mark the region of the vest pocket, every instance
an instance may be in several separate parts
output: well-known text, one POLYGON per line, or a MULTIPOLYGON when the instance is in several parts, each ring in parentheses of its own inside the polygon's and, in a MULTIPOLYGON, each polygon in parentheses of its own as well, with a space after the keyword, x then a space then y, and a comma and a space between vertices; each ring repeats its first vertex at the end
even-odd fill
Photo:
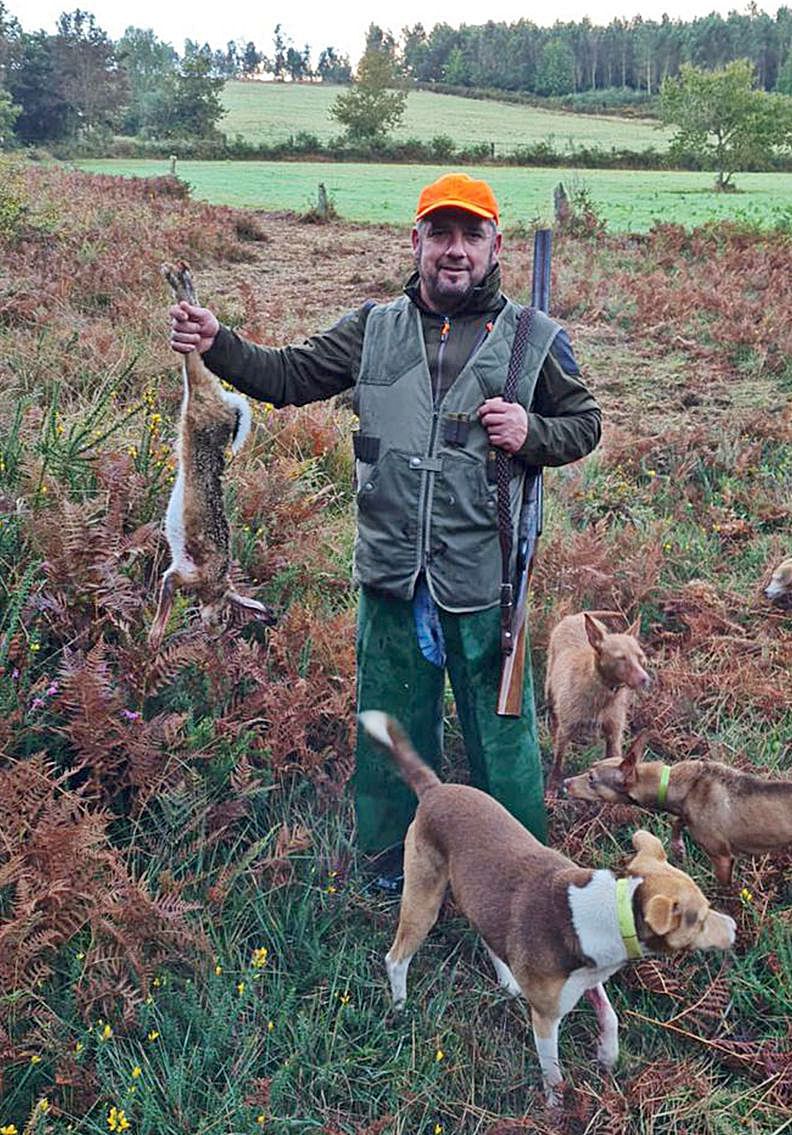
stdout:
POLYGON ((436 477, 432 505, 433 527, 439 525, 452 531, 472 529, 489 531, 497 525, 496 490, 494 485, 488 483, 485 466, 480 457, 457 451, 444 450, 442 457, 442 470, 436 477))

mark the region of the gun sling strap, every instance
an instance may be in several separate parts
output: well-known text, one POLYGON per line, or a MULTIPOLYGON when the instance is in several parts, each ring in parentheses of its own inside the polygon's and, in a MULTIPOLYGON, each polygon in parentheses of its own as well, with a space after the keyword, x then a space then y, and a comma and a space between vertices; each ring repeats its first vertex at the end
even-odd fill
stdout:
MULTIPOLYGON (((510 498, 511 458, 502 448, 496 448, 496 461, 497 516, 502 565, 502 574, 500 594, 501 629, 501 650, 504 655, 512 654, 514 648, 513 623, 514 588, 510 569, 513 541, 510 498)), ((512 346, 502 397, 505 402, 515 402, 525 349, 534 315, 534 307, 524 307, 520 314, 512 346)))

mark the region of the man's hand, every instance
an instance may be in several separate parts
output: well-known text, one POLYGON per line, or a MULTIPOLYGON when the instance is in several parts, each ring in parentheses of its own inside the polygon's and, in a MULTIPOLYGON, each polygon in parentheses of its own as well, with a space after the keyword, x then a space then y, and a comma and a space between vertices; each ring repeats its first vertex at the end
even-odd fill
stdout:
POLYGON ((486 400, 479 408, 478 413, 481 423, 487 431, 491 444, 501 448, 510 454, 515 454, 521 449, 528 435, 528 422, 527 413, 523 406, 516 402, 506 402, 500 396, 486 400))
POLYGON ((170 346, 173 350, 185 354, 197 349, 200 354, 205 353, 212 345, 219 330, 219 321, 209 309, 191 305, 184 300, 170 308, 171 326, 170 346))

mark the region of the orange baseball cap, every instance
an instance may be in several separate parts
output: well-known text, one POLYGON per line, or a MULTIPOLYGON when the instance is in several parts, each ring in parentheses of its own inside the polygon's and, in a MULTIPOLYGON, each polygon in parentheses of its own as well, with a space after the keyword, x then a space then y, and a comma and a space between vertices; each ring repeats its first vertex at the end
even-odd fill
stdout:
POLYGON ((458 208, 498 223, 499 215, 497 200, 489 184, 482 180, 477 180, 464 173, 450 173, 442 176, 437 180, 421 190, 417 206, 416 221, 441 208, 450 207, 458 208))

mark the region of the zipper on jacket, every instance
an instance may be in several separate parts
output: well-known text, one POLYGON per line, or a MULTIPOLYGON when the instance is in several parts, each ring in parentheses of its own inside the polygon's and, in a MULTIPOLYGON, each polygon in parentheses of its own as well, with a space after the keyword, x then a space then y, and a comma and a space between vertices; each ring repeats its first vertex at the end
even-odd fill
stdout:
MULTIPOLYGON (((433 457, 439 421, 439 409, 448 391, 439 396, 442 389, 442 367, 446 344, 450 335, 451 326, 449 316, 444 316, 440 336, 435 379, 432 389, 432 400, 433 408, 428 453, 429 457, 433 457)), ((430 475, 427 471, 421 508, 422 524, 422 566, 424 571, 432 560, 429 544, 430 530, 429 515, 430 475)), ((461 372, 480 349, 495 326, 493 321, 488 320, 459 372, 461 372)))

